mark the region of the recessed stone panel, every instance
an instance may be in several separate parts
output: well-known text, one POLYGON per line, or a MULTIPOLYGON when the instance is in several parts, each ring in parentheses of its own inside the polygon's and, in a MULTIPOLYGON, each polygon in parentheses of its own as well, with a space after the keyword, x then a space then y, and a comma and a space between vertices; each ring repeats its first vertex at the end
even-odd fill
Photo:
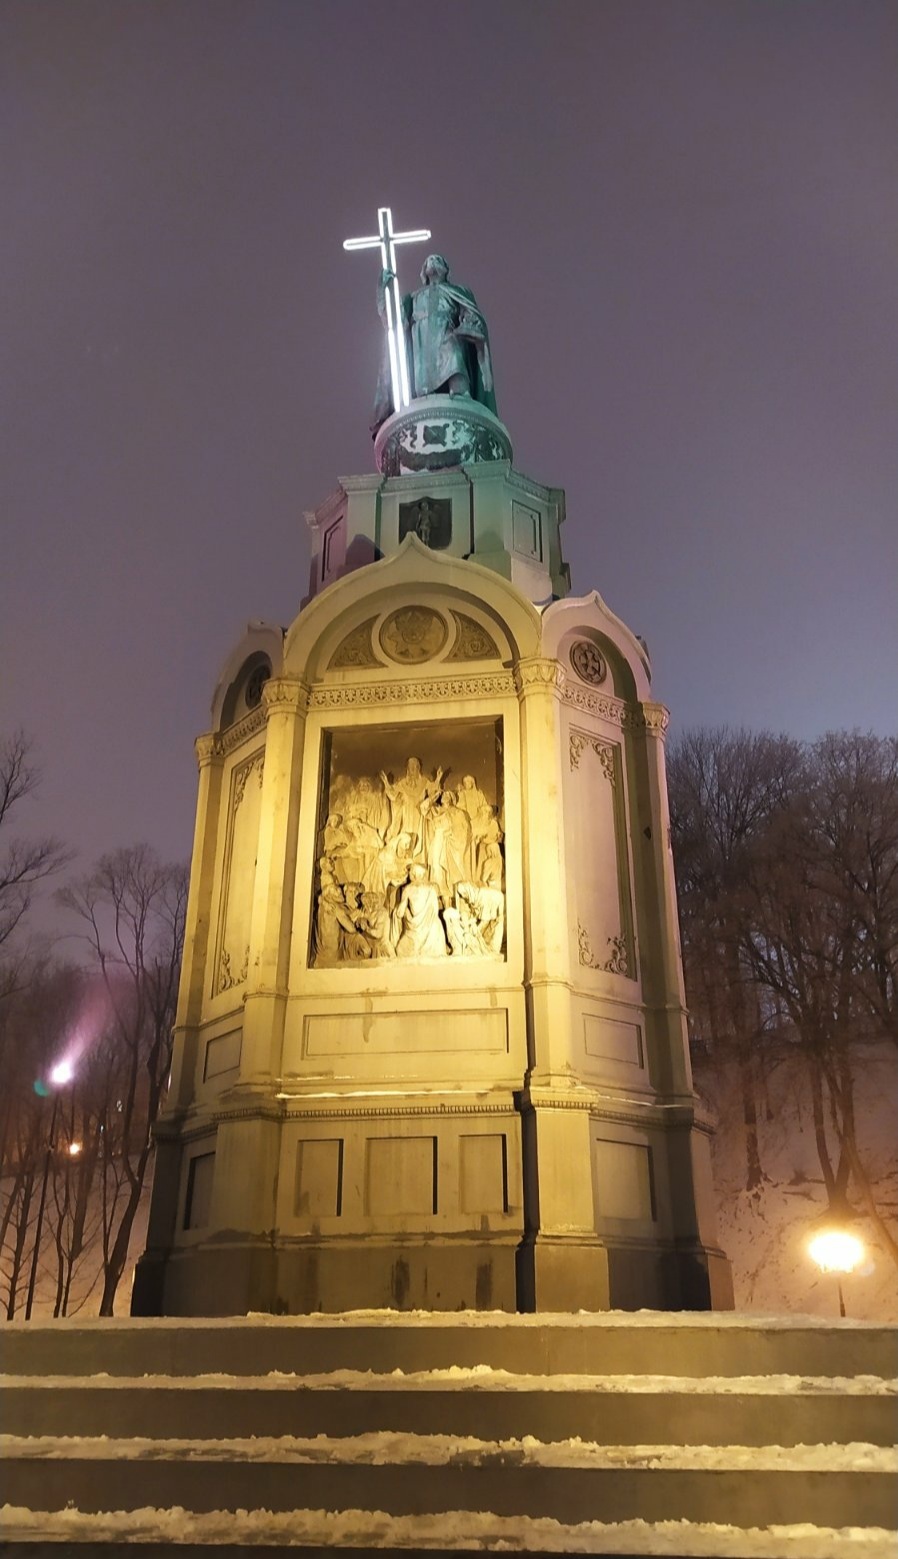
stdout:
POLYGON ((643 1055, 642 1033, 638 1024, 619 1021, 594 1014, 585 1014, 584 1019, 584 1047, 587 1055, 596 1059, 631 1065, 640 1068, 644 1066, 643 1055))
POLYGON ((649 1146, 596 1136, 593 1142, 594 1170, 597 1214, 599 1221, 606 1219, 649 1222, 655 1218, 652 1154, 649 1146))
POLYGON ((431 1215, 437 1211, 437 1169, 436 1138, 432 1136, 410 1137, 372 1137, 367 1142, 366 1165, 365 1209, 368 1216, 431 1215))
POLYGON ((226 1034, 212 1038, 207 1043, 206 1047, 203 1077, 205 1081, 210 1081, 227 1073, 237 1071, 239 1067, 242 1043, 242 1030, 236 1030, 226 1034))
POLYGON ((507 1013, 505 1009, 488 1008, 479 1010, 325 1014, 305 1016, 302 1055, 309 1057, 384 1055, 409 1055, 440 1052, 508 1052, 507 1013))
POLYGON ((469 1134, 459 1138, 459 1203, 461 1211, 472 1214, 505 1213, 508 1208, 506 1139, 504 1134, 469 1134))
POLYGON ((294 1209, 297 1216, 310 1218, 335 1217, 341 1214, 342 1187, 343 1140, 338 1139, 304 1139, 297 1143, 294 1209))
POLYGON ((186 1194, 184 1212, 184 1228, 189 1230, 208 1227, 210 1212, 215 1159, 215 1151, 192 1156, 188 1162, 186 1194))

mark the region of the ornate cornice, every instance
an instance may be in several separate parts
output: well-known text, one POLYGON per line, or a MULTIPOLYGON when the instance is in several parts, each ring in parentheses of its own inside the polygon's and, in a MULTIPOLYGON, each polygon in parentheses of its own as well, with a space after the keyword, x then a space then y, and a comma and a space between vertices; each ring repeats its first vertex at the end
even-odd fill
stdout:
POLYGON ((304 712, 309 708, 310 688, 298 678, 280 676, 269 679, 265 684, 262 691, 262 701, 267 712, 304 712))
POLYGON ((637 1124, 644 1127, 647 1123, 668 1127, 685 1127, 700 1126, 691 1107, 685 1104, 668 1104, 648 1098, 644 1100, 631 1097, 599 1096, 588 1093, 567 1094, 537 1087, 526 1090, 522 1101, 524 1109, 561 1109, 588 1113, 596 1119, 615 1124, 637 1124))
POLYGON ((205 733, 197 738, 194 745, 198 763, 200 767, 214 759, 226 756, 237 748, 253 735, 265 727, 265 709, 261 705, 249 712, 234 724, 221 731, 205 733))
POLYGON ((509 695, 515 692, 514 680, 508 672, 427 679, 418 681, 390 681, 348 686, 316 686, 311 690, 310 709, 336 709, 410 703, 437 703, 472 698, 483 698, 509 695))
POLYGON ((265 720, 264 707, 260 704, 257 708, 251 711, 239 721, 219 734, 218 740, 221 752, 226 755, 241 745, 250 737, 264 728, 265 720))
POLYGON ((617 725, 624 726, 630 723, 628 706, 612 694, 595 691, 581 684, 567 681, 562 690, 563 701, 570 706, 582 712, 605 719, 617 725))
POLYGON ((286 1119, 375 1119, 404 1117, 425 1118, 452 1116, 497 1116, 514 1117, 517 1113, 513 1103, 474 1102, 469 1104, 425 1103, 417 1104, 391 1103, 386 1100, 376 1105, 347 1103, 342 1106, 336 1099, 324 1105, 304 1104, 300 1101, 295 1104, 290 1100, 286 1100, 286 1119))

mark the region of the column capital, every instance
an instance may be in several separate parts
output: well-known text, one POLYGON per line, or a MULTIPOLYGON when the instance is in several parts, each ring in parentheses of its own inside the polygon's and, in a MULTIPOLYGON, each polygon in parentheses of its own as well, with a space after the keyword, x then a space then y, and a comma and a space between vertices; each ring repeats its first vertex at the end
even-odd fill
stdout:
POLYGON ((264 685, 262 692, 262 699, 266 714, 270 718, 272 714, 305 713, 308 709, 310 697, 310 687, 299 678, 284 675, 270 678, 264 685))
POLYGON ((564 668, 556 658, 532 657, 518 662, 514 668, 515 685, 520 699, 533 692, 544 691, 559 696, 565 685, 566 675, 564 668))
POLYGON ((211 732, 203 734, 196 738, 194 745, 198 766, 200 770, 209 765, 216 756, 221 756, 221 751, 217 733, 211 732))

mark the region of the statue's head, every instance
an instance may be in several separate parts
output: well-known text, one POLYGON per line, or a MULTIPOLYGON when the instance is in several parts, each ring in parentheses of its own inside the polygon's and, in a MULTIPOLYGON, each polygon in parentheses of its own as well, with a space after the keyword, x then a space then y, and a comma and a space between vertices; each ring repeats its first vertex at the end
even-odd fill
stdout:
POLYGON ((449 269, 448 264, 443 256, 438 254, 432 254, 426 258, 421 270, 421 280, 425 285, 433 281, 447 281, 449 276, 449 269))
POLYGON ((415 757, 409 757, 407 764, 407 775, 417 777, 421 774, 421 765, 419 760, 415 757))

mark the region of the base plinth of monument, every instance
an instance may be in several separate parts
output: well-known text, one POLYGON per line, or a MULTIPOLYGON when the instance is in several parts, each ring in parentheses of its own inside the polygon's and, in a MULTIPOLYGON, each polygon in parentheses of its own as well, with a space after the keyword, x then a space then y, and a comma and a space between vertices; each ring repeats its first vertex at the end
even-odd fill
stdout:
POLYGON ((508 430, 488 408, 466 396, 434 395, 414 401, 407 409, 389 416, 376 433, 374 448, 376 466, 385 476, 396 476, 445 470, 481 461, 513 460, 513 448, 508 430))

